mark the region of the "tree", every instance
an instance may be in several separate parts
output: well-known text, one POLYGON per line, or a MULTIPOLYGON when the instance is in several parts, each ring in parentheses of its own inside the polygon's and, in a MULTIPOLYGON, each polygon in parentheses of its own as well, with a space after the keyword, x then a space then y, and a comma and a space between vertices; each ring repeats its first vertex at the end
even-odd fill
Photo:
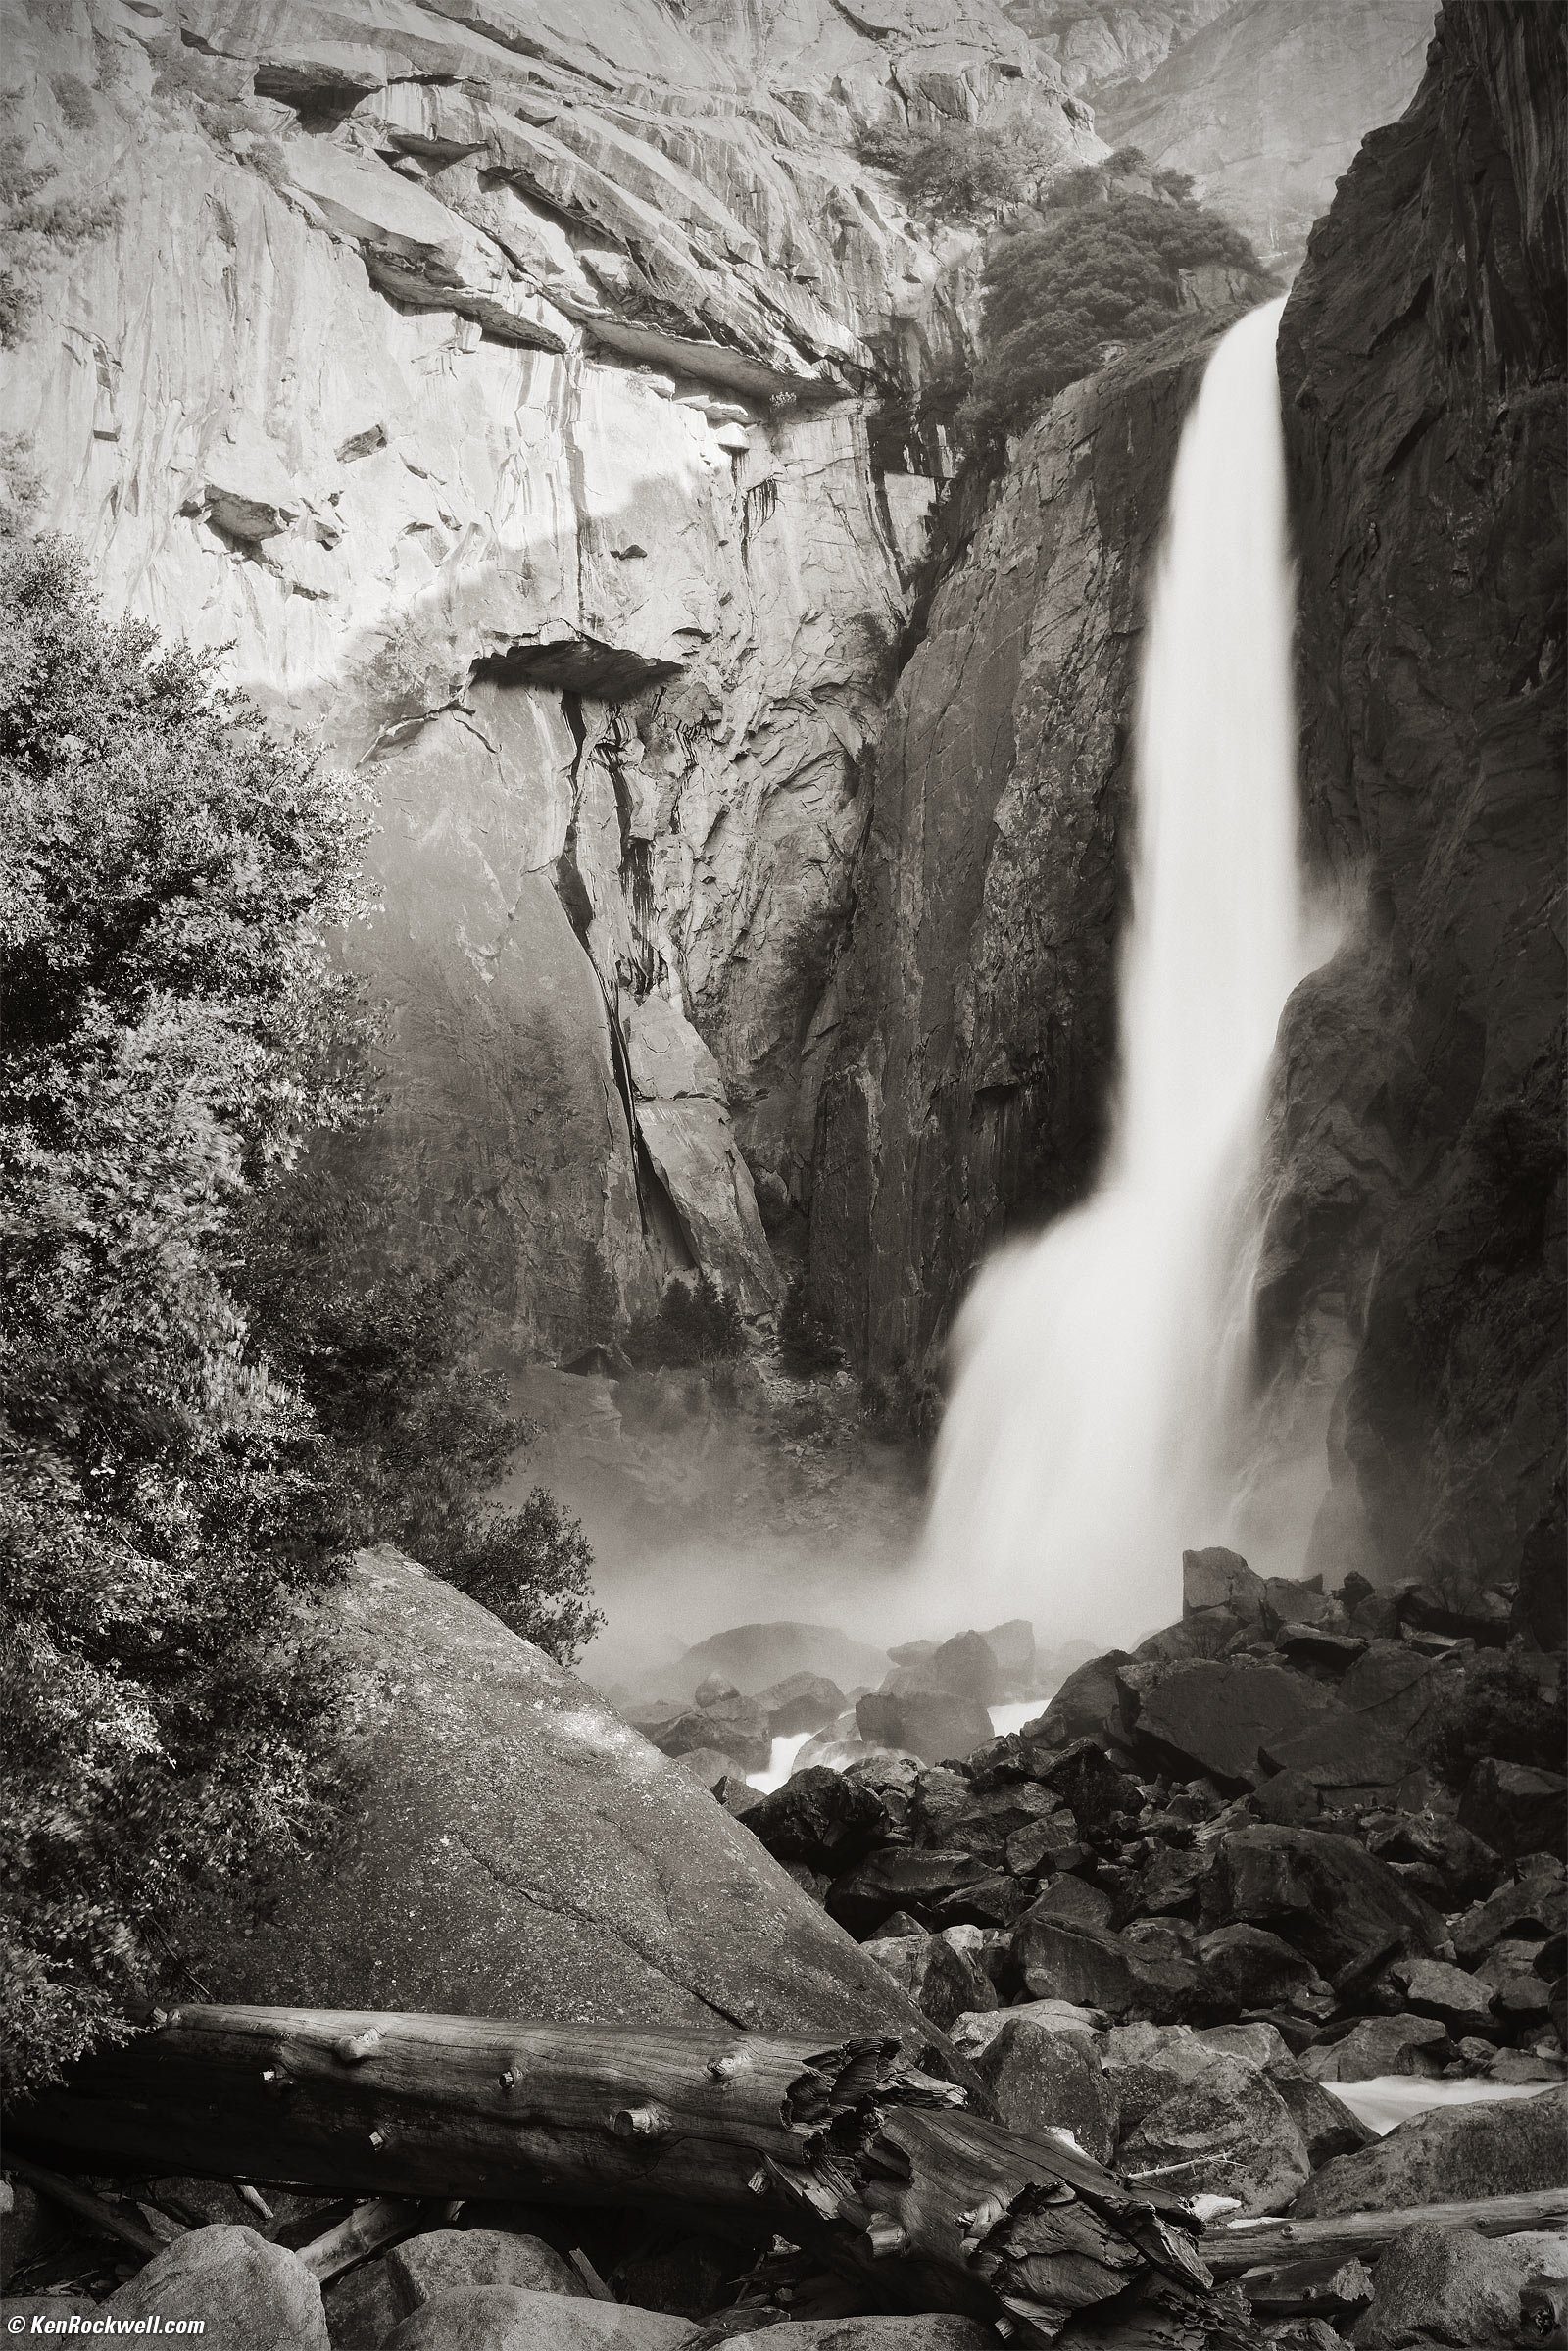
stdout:
POLYGON ((1026 143, 1015 128, 973 124, 936 123, 917 125, 878 125, 864 134, 858 147, 861 160, 888 171, 910 210, 942 221, 966 221, 997 216, 1021 199, 1030 179, 1030 158, 1026 143))
POLYGON ((291 1162, 306 1133, 353 1114, 329 1044, 352 1013, 349 984, 327 967, 321 933, 354 916, 360 814, 351 790, 304 747, 279 741, 187 651, 161 651, 143 623, 104 624, 76 556, 59 543, 11 537, 0 549, 0 990, 5 1045, 0 1090, 0 1737, 8 1792, 0 1840, 0 2007, 19 2092, 104 2035, 123 2034, 128 2008, 153 1972, 153 1943, 176 1908, 319 1826, 335 1773, 335 1672, 312 1636, 309 1604, 337 1571, 322 1526, 318 1450, 303 1403, 251 1349, 222 1267, 235 1202, 291 1162))
POLYGON ((73 550, 0 531, 0 1756, 8 1798, 0 1831, 0 2014, 16 2095, 128 2025, 182 1911, 226 1898, 271 1855, 327 1833, 339 1770, 339 1670, 312 1616, 355 1543, 394 1539, 558 1656, 568 1659, 595 1629, 586 1541, 542 1489, 512 1513, 481 1500, 526 1434, 476 1362, 459 1275, 403 1261, 318 1141, 370 1115, 369 1026, 352 980, 329 960, 324 939, 358 915, 364 813, 354 787, 213 679, 212 666, 136 622, 106 625, 73 550))
POLYGON ((236 1272, 238 1291, 270 1361, 289 1374, 328 1450, 340 1541, 348 1545, 387 1540, 469 1594, 562 1663, 570 1664, 603 1621, 591 1597, 592 1553, 579 1526, 538 1486, 516 1511, 483 1499, 531 1441, 533 1428, 508 1409, 505 1379, 476 1361, 478 1314, 460 1262, 420 1263, 396 1243, 389 1199, 372 1181, 340 1165, 307 1166, 255 1202, 236 1272))
POLYGON ((1051 186, 1043 209, 995 237, 985 267, 981 356, 961 421, 968 436, 985 444, 1025 427, 1056 394, 1104 364, 1113 351, 1143 344, 1173 325, 1182 306, 1182 273, 1214 264, 1234 273, 1240 300, 1262 301, 1276 290, 1248 239, 1221 217, 1193 202, 1179 175, 1161 174, 1152 182, 1137 150, 1123 150, 1103 163, 1064 174, 1051 186))

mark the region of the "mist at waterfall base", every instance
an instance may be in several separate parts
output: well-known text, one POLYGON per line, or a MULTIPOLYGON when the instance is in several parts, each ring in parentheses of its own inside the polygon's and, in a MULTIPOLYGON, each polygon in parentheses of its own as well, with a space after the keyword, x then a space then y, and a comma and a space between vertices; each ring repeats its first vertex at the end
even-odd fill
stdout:
POLYGON ((1179 1614, 1181 1549, 1230 1542, 1269 1572, 1293 1572, 1304 1550, 1311 1510, 1261 1492, 1249 1444, 1252 1402, 1251 1290, 1261 1232, 1260 1133, 1270 1053, 1288 994, 1333 948, 1331 931, 1309 908, 1298 864, 1292 652, 1294 597, 1275 350, 1280 302, 1243 318, 1216 347, 1181 439, 1148 620, 1137 717, 1132 908, 1119 980, 1120 1070, 1109 1151, 1093 1197, 1034 1238, 1002 1249, 982 1269, 956 1324, 953 1391, 939 1436, 916 1613, 949 1616, 959 1592, 967 1622, 1026 1614, 1053 1638, 1134 1641, 1179 1614))

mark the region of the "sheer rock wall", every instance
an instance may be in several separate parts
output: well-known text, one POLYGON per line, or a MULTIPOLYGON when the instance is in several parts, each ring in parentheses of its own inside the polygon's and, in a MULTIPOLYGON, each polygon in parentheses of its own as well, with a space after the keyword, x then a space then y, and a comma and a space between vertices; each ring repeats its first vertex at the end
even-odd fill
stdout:
POLYGON ((1536 6, 1452 0, 1443 16, 1420 95, 1401 121, 1370 137, 1317 231, 1284 318, 1280 351, 1299 531, 1304 798, 1315 849, 1351 895, 1351 933, 1336 961, 1297 992, 1283 1024, 1278 1147, 1283 1174, 1263 1272, 1264 1324, 1280 1365, 1339 1359, 1331 1494, 1310 1565, 1453 1578, 1519 1576, 1524 1609, 1544 1638, 1562 1639, 1564 1338, 1563 1001, 1565 112, 1568 83, 1561 14, 1536 6))
POLYGON ((81 539, 109 602, 225 654, 224 670, 284 720, 313 723, 374 795, 381 909, 354 952, 391 1006, 391 1112, 378 1146, 412 1228, 476 1265, 503 1329, 530 1347, 572 1344, 612 1290, 635 1308, 671 1265, 707 1263, 759 1305, 777 1286, 755 1194, 782 1213, 802 1184, 814 1108, 806 1040, 864 823, 864 747, 885 700, 933 482, 922 458, 871 445, 877 412, 953 348, 971 242, 915 226, 854 150, 866 122, 1027 112, 1049 152, 1098 153, 1089 120, 992 0, 796 0, 756 10, 733 0, 4 0, 10 132, 56 191, 117 197, 117 226, 45 246, 33 317, 0 362, 11 457, 42 479, 42 519, 81 539))

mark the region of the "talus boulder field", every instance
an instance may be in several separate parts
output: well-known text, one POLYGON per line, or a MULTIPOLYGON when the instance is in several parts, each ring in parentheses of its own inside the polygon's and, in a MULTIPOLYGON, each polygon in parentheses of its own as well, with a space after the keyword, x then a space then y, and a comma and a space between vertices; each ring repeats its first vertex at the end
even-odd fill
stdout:
POLYGON ((919 2034, 919 2013, 700 1784, 620 1721, 592 1690, 452 1588, 386 1548, 358 1555, 329 1629, 353 1676, 355 1718, 349 1757, 359 1784, 338 1841, 264 1888, 260 1919, 211 1947, 189 1946, 198 1976, 216 1997, 583 2022, 698 2025, 719 2020, 756 2030, 857 2029, 919 2034))

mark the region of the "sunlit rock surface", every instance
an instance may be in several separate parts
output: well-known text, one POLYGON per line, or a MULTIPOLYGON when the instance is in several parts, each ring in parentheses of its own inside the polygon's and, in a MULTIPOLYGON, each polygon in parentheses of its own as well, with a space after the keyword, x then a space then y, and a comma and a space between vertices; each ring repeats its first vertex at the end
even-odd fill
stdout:
POLYGON ((1314 1537, 1313 1568, 1412 1573, 1451 1591, 1501 1577, 1521 1580, 1521 1609, 1546 1646, 1563 1641, 1563 1156, 1562 1152, 1564 52, 1551 13, 1528 6, 1449 7, 1420 98, 1403 121, 1369 139, 1313 242, 1281 329, 1282 373, 1298 502, 1304 801, 1321 861, 1344 880, 1353 912, 1347 947, 1287 1007, 1277 1129, 1281 1184, 1261 1275, 1265 1328, 1279 1365, 1318 1368, 1338 1384, 1330 1448, 1335 1484, 1314 1537))
POLYGON ((814 1108, 810 1026, 865 820, 864 749, 887 689, 939 451, 871 440, 872 417, 953 349, 973 241, 914 226, 855 146, 870 122, 1024 114, 1048 154, 1099 153, 1087 115, 1065 109, 1059 73, 989 0, 895 0, 857 12, 820 0, 757 13, 727 0, 677 12, 650 0, 318 0, 294 5, 4 0, 7 79, 32 163, 58 166, 65 189, 118 194, 119 226, 47 256, 30 331, 2 361, 6 418, 42 484, 42 518, 81 538, 109 601, 224 654, 224 670, 282 718, 315 723, 374 795, 380 909, 357 950, 391 1005, 391 1112, 382 1140, 412 1228, 465 1249, 514 1337, 555 1346, 578 1337, 608 1284, 636 1307, 669 1267, 708 1263, 757 1304, 777 1282, 753 1197, 754 1170, 800 1191, 814 1108), (699 1084, 672 1092, 638 1077, 636 1033, 655 1023, 699 1084))
POLYGON ((1399 116, 1419 85, 1436 9, 1431 0, 1239 0, 1228 8, 1190 6, 1181 12, 1188 22, 1152 68, 1140 68, 1137 43, 1130 43, 1126 69, 1096 73, 1087 88, 1101 132, 1112 146, 1137 145, 1155 169, 1192 173, 1198 195, 1247 231, 1270 266, 1294 270, 1310 230, 1368 129, 1399 116))

